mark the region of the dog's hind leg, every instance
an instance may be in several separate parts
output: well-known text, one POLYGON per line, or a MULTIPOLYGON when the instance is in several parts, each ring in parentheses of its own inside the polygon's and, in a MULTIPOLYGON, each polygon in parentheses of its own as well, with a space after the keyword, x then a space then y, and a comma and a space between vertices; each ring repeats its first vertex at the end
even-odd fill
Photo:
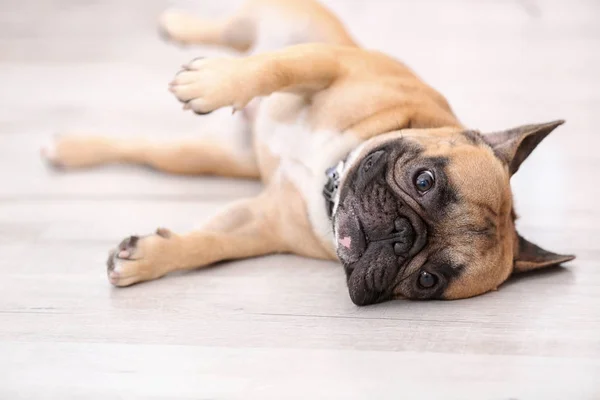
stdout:
POLYGON ((231 116, 231 110, 224 109, 203 119, 197 136, 190 139, 179 139, 153 140, 133 136, 125 137, 113 135, 107 136, 93 136, 73 133, 58 135, 46 146, 42 149, 42 156, 50 165, 66 169, 71 169, 98 166, 103 164, 122 163, 146 165, 161 171, 175 174, 198 175, 215 175, 233 177, 258 178, 259 173, 252 143, 252 136, 247 117, 241 113, 231 116))
POLYGON ((223 142, 197 139, 173 141, 160 141, 135 138, 120 138, 104 136, 74 135, 67 134, 58 136, 52 143, 42 149, 42 156, 44 160, 54 167, 65 169, 85 168, 107 164, 122 163, 145 165, 167 173, 186 175, 215 175, 228 177, 259 178, 259 173, 254 154, 251 150, 239 150, 223 142))
POLYGON ((169 10, 162 13, 159 19, 159 30, 164 38, 183 44, 214 45, 228 47, 241 52, 246 51, 250 49, 254 40, 255 32, 254 26, 251 20, 242 15, 238 15, 218 20, 214 20, 204 19, 199 17, 182 11, 169 10))
POLYGON ((160 228, 153 234, 145 236, 130 236, 123 240, 110 254, 107 263, 108 280, 115 286, 126 286, 139 282, 155 279, 174 271, 195 269, 207 266, 220 261, 245 258, 281 252, 289 252, 311 257, 330 259, 335 256, 323 249, 312 233, 302 206, 302 199, 289 184, 283 191, 283 185, 270 186, 262 194, 255 198, 236 202, 211 220, 200 230, 184 234, 176 234, 166 229, 160 228))
POLYGON ((166 11, 159 17, 159 27, 164 36, 177 42, 188 44, 216 45, 229 47, 235 50, 261 52, 297 44, 318 42, 354 46, 354 42, 337 17, 325 7, 315 0, 248 0, 239 10, 229 17, 218 20, 208 20, 180 11, 166 11))

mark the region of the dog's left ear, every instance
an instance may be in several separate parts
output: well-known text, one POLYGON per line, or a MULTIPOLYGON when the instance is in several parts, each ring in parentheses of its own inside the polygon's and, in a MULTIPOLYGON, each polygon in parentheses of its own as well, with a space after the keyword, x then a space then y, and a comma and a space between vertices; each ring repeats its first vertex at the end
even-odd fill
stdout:
POLYGON ((546 267, 559 265, 559 264, 573 260, 576 257, 572 255, 561 255, 547 251, 532 243, 517 234, 518 238, 518 254, 515 255, 514 266, 514 273, 529 271, 546 267))
POLYGON ((498 158, 508 165, 509 172, 511 176, 516 173, 522 163, 545 137, 557 127, 565 122, 563 119, 551 122, 542 124, 527 125, 504 131, 483 135, 484 139, 493 149, 498 158))

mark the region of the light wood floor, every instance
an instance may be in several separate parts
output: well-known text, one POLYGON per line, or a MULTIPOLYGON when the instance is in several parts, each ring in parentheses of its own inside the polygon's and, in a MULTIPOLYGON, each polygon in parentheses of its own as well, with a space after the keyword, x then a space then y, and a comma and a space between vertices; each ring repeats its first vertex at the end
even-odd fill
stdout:
MULTIPOLYGON (((260 188, 252 182, 165 176, 142 168, 115 167, 65 174, 47 170, 38 159, 39 146, 55 132, 68 129, 172 137, 194 134, 202 119, 183 112, 165 87, 181 63, 195 56, 216 54, 216 49, 180 49, 158 40, 154 18, 167 2, 143 0, 1 0, 0 5, 0 399, 349 399, 600 399, 600 127, 600 4, 597 0, 497 1, 486 0, 328 1, 365 46, 381 49, 403 60, 448 97, 465 124, 486 131, 563 118, 568 122, 545 141, 514 179, 521 231, 526 237, 551 250, 579 255, 569 266, 511 280, 497 292, 469 300, 450 302, 393 302, 359 309, 350 302, 339 265, 282 255, 236 262, 120 290, 107 284, 104 264, 108 249, 129 233, 143 233, 162 225, 186 231, 228 201, 256 193, 260 188)), ((231 11, 234 2, 201 0, 177 3, 212 16, 231 11)))

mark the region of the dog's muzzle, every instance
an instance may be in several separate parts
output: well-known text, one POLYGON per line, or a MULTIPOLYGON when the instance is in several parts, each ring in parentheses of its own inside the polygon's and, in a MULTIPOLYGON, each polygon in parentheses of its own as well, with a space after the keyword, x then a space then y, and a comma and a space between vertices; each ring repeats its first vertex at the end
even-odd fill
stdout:
POLYGON ((380 149, 366 156, 356 168, 349 172, 344 182, 344 186, 340 186, 341 168, 337 166, 327 171, 327 182, 323 190, 328 212, 332 219, 336 243, 336 251, 346 273, 350 296, 353 302, 360 305, 369 304, 384 300, 391 296, 394 284, 412 258, 425 247, 427 239, 427 228, 419 214, 407 204, 403 197, 393 191, 384 178, 388 161, 385 150, 380 149))

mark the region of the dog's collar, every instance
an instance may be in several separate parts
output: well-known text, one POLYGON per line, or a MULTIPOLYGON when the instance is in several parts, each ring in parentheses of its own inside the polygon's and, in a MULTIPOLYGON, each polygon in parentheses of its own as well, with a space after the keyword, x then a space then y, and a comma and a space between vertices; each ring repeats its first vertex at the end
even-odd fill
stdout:
POLYGON ((328 168, 325 172, 327 179, 322 192, 325 200, 325 204, 328 217, 331 218, 339 185, 340 178, 344 165, 344 161, 340 161, 336 166, 328 168))

